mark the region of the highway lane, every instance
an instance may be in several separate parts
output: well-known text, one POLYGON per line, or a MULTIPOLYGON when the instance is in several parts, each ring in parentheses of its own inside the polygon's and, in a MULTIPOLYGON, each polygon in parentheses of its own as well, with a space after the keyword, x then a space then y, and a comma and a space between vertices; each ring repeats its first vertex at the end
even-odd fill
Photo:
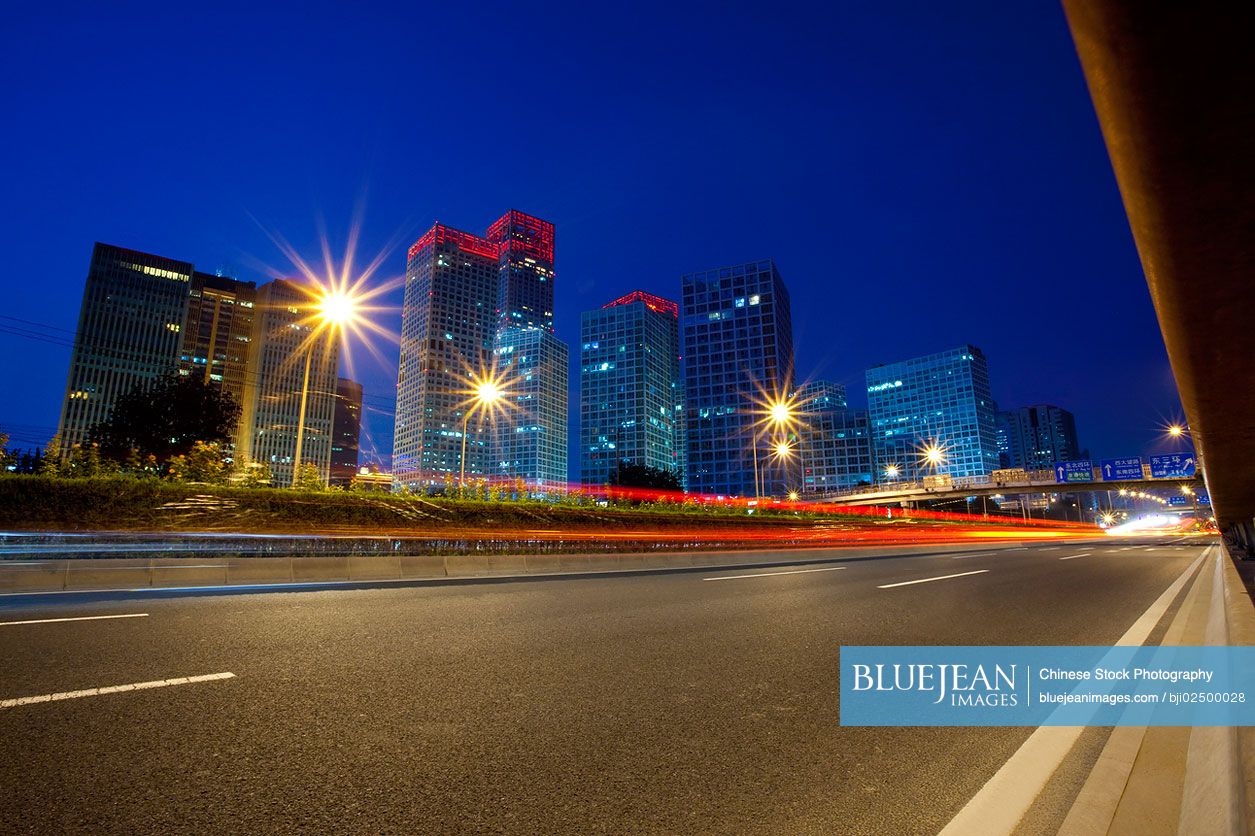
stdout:
POLYGON ((857 729, 838 726, 837 648, 842 644, 1108 643, 1115 640, 1211 541, 1194 540, 1152 548, 1146 541, 1052 545, 815 565, 433 586, 188 597, 67 596, 53 606, 44 595, 0 610, 0 624, 0 699, 87 691, 71 698, 0 709, 0 832, 366 831, 932 833, 946 823, 1029 735, 1030 729, 857 729), (163 686, 91 696, 90 688, 159 682, 163 686), (133 616, 87 621, 43 621, 104 615, 133 616), (234 676, 179 683, 178 679, 230 673, 234 676))

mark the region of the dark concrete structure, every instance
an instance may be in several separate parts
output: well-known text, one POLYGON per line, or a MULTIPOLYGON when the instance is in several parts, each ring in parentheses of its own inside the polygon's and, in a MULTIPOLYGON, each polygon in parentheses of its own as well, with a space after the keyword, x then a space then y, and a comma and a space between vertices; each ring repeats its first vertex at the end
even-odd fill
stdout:
POLYGON ((1236 555, 1255 556, 1255 295, 1251 286, 1255 271, 1255 153, 1255 98, 1248 26, 1238 23, 1240 6, 1212 2, 1186 5, 1119 0, 1065 0, 1064 6, 1116 174, 1196 448, 1205 466, 1206 479, 1217 518, 1236 555))

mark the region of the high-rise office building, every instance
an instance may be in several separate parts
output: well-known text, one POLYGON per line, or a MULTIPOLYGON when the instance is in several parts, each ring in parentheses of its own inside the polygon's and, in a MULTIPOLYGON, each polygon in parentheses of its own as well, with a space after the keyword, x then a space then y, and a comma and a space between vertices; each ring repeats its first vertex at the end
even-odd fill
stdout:
POLYGON ((554 283, 554 253, 555 231, 552 223, 528 215, 517 210, 511 210, 489 227, 487 239, 498 247, 499 277, 497 308, 498 330, 513 327, 535 327, 553 331, 554 283))
POLYGON ((1030 470, 1051 470, 1056 462, 1073 460, 1081 456, 1073 413, 1054 405, 1035 405, 997 413, 997 441, 1002 467, 1030 470))
POLYGON ((238 405, 243 403, 251 344, 257 285, 195 270, 191 279, 186 313, 182 325, 179 370, 181 374, 198 376, 208 385, 215 386, 231 396, 238 405))
POLYGON ((332 429, 339 362, 339 337, 333 329, 317 330, 317 310, 313 297, 294 281, 276 279, 257 288, 253 325, 252 346, 236 453, 239 461, 265 463, 270 467, 274 486, 291 486, 294 476, 297 437, 303 399, 305 407, 300 464, 314 463, 324 484, 329 479, 332 429))
POLYGON ((333 416, 329 484, 337 486, 348 486, 358 471, 363 391, 361 383, 340 376, 337 380, 333 416))
POLYGON ((763 401, 786 397, 793 389, 794 352, 789 294, 773 261, 761 261, 688 274, 682 277, 682 335, 688 489, 699 494, 755 496, 756 469, 763 484, 762 494, 780 494, 788 489, 792 473, 788 462, 772 463, 771 436, 763 433, 763 401))
POLYGON ((398 485, 416 488, 462 475, 463 426, 466 430, 465 478, 520 478, 552 484, 567 479, 552 472, 558 460, 549 452, 553 441, 562 438, 562 468, 566 461, 566 365, 562 365, 560 386, 554 359, 566 348, 553 337, 554 226, 550 223, 513 209, 493 224, 484 237, 436 224, 409 249, 403 310, 393 471, 398 485), (511 402, 526 394, 521 403, 499 408, 474 408, 474 381, 506 368, 513 374, 527 367, 521 378, 501 380, 511 402), (499 452, 493 449, 506 425, 519 420, 517 435, 529 435, 529 443, 499 452))
POLYGON ((994 402, 991 394, 987 361, 980 349, 968 344, 948 351, 868 369, 865 374, 871 426, 877 469, 896 466, 899 479, 914 479, 933 474, 963 478, 986 475, 998 467, 994 402))
POLYGON ((793 401, 800 410, 807 412, 825 412, 835 410, 843 410, 848 408, 846 388, 843 384, 822 380, 814 380, 798 385, 793 401))
POLYGON ((621 461, 684 474, 684 440, 677 303, 638 290, 581 315, 580 413, 580 479, 585 484, 607 484, 621 461))
POLYGON ((99 243, 94 246, 83 297, 58 430, 63 451, 86 441, 93 427, 109 417, 118 398, 138 384, 147 383, 175 370, 193 266, 189 263, 99 243))
POLYGON ((848 410, 845 386, 820 379, 799 386, 794 397, 798 412, 798 451, 801 464, 801 492, 817 494, 871 484, 874 477, 874 461, 867 413, 848 410))
POLYGON ((495 460, 494 480, 519 479, 542 490, 566 486, 568 474, 567 392, 568 388, 568 349, 550 330, 538 327, 509 327, 498 334, 495 347, 498 377, 503 383, 503 402, 495 422, 495 444, 491 452, 495 460))

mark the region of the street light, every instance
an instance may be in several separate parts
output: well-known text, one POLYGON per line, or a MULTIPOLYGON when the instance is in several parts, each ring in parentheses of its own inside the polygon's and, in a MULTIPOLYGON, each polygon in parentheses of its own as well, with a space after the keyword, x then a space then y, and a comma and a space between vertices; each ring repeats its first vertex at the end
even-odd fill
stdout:
POLYGON ((320 292, 314 297, 314 328, 306 340, 306 352, 293 460, 292 487, 296 486, 299 474, 303 449, 304 432, 309 390, 309 380, 314 346, 320 333, 326 332, 333 337, 340 331, 356 322, 359 311, 359 298, 350 291, 339 289, 328 290, 320 288, 320 292))
POLYGON ((478 409, 488 409, 505 395, 501 382, 490 377, 482 377, 474 380, 469 408, 465 410, 462 431, 462 441, 460 463, 461 469, 459 483, 460 491, 465 492, 465 462, 467 443, 468 424, 470 415, 478 409))
POLYGON ((1173 424, 1168 427, 1167 430, 1168 435, 1174 438, 1180 438, 1186 433, 1186 429, 1183 425, 1177 424, 1173 424))
POLYGON ((889 464, 885 469, 885 476, 890 480, 894 480, 900 475, 900 467, 896 464, 889 464))
MULTIPOLYGON (((797 422, 797 408, 793 397, 777 395, 758 402, 764 419, 758 423, 765 424, 769 431, 792 430, 797 422)), ((758 453, 758 446, 759 436, 755 433, 752 443, 752 452, 756 495, 756 499, 761 499, 762 491, 762 481, 759 474, 758 453)))

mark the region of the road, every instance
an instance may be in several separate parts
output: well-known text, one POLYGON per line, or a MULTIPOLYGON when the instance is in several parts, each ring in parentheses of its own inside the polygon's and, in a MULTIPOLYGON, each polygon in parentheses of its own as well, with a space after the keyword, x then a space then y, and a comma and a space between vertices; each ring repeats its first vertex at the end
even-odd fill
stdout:
POLYGON ((0 831, 8 833, 335 832, 497 832, 936 833, 1030 735, 1027 728, 842 728, 838 716, 838 647, 843 644, 1102 644, 1114 642, 1212 541, 1195 539, 974 547, 970 552, 852 559, 788 568, 685 571, 632 575, 228 595, 88 593, 0 598, 0 700, 88 690, 71 698, 0 707, 0 831), (162 686, 93 695, 88 688, 158 682, 162 686), (171 679, 215 674, 222 678, 170 683, 171 679))

